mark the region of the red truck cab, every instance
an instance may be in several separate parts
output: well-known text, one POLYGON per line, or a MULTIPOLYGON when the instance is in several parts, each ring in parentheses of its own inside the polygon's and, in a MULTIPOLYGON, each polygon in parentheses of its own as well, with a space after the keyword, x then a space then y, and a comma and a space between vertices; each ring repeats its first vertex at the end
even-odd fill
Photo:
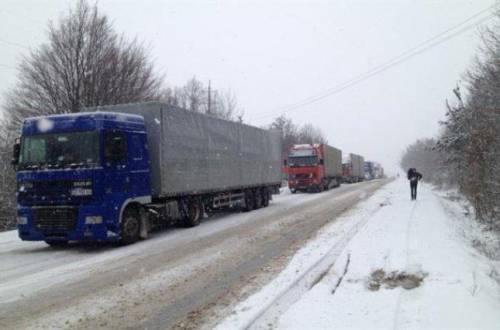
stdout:
MULTIPOLYGON (((291 147, 287 159, 286 171, 288 174, 288 184, 292 193, 299 191, 322 191, 333 186, 337 186, 341 183, 337 176, 330 174, 327 158, 325 154, 325 150, 335 149, 323 144, 299 144, 291 147)), ((339 159, 340 170, 339 177, 341 174, 341 164, 339 159)))

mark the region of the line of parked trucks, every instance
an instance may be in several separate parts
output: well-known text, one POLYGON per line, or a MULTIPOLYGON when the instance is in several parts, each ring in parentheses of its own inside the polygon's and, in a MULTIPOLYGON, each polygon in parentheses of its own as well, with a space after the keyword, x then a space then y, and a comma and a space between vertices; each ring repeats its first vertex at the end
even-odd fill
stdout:
POLYGON ((352 153, 343 158, 341 150, 325 144, 298 144, 291 147, 287 156, 284 162, 284 171, 288 176, 288 184, 291 192, 294 193, 298 191, 312 191, 319 192, 337 187, 342 183, 352 183, 381 178, 384 176, 383 169, 378 163, 367 161, 365 162, 363 157, 352 153))
POLYGON ((362 156, 351 154, 343 164, 341 150, 324 144, 308 144, 294 145, 283 161, 281 146, 281 135, 279 131, 266 130, 197 113, 160 103, 153 102, 90 108, 81 113, 29 118, 24 121, 19 142, 14 147, 13 163, 16 167, 17 191, 17 224, 19 236, 22 240, 38 241, 42 240, 53 246, 65 245, 70 241, 113 241, 129 244, 146 237, 152 229, 160 226, 176 224, 195 227, 203 217, 222 210, 234 209, 246 212, 268 206, 273 194, 279 193, 283 169, 287 174, 290 191, 321 191, 339 186, 343 182, 355 182, 383 177, 383 170, 377 163, 365 162, 362 156))

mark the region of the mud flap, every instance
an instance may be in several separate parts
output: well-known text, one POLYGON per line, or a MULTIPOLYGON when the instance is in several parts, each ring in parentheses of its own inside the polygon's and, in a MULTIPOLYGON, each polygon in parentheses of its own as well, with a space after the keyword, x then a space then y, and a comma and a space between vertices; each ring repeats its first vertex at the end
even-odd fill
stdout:
POLYGON ((139 235, 141 239, 147 239, 150 229, 150 223, 149 218, 147 212, 143 209, 141 209, 140 214, 140 231, 139 235))

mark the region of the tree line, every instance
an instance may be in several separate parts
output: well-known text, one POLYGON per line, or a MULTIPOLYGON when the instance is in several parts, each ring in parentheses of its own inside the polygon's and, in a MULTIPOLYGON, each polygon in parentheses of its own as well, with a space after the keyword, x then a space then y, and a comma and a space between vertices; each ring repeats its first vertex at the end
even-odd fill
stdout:
POLYGON ((453 89, 453 100, 446 102, 447 111, 445 119, 441 122, 442 130, 439 136, 435 139, 426 139, 417 141, 408 147, 402 158, 401 164, 403 168, 416 167, 424 171, 424 178, 435 184, 456 186, 465 197, 469 200, 475 211, 476 218, 482 222, 490 224, 494 228, 500 231, 500 178, 498 174, 500 169, 500 140, 499 136, 500 128, 500 13, 497 13, 494 24, 480 32, 482 43, 473 62, 464 74, 464 82, 453 89))
POLYGON ((321 129, 309 123, 306 123, 302 125, 297 125, 289 118, 284 115, 275 118, 268 128, 279 130, 282 135, 282 148, 283 152, 286 152, 295 144, 328 143, 327 139, 321 129))

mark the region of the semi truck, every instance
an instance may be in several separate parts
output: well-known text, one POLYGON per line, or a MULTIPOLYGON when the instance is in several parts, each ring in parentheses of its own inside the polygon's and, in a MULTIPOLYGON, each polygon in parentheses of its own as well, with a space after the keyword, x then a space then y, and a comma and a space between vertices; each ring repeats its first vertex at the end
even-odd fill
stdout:
POLYGON ((288 154, 286 168, 287 168, 289 189, 293 193, 300 191, 313 191, 320 192, 340 185, 342 177, 342 151, 326 144, 298 144, 291 147, 288 154))
POLYGON ((31 118, 24 120, 20 141, 14 148, 14 161, 17 172, 17 224, 19 236, 22 240, 37 241, 42 240, 53 246, 63 245, 70 241, 113 241, 128 244, 147 237, 149 232, 156 227, 175 223, 187 226, 196 226, 204 216, 223 209, 235 209, 247 211, 267 206, 275 193, 279 193, 281 177, 281 138, 279 132, 265 130, 239 123, 223 120, 160 103, 153 102, 89 108, 80 113, 31 118))
POLYGON ((364 172, 364 159, 362 156, 351 153, 345 160, 342 165, 343 171, 343 182, 352 183, 363 181, 365 177, 364 172))

